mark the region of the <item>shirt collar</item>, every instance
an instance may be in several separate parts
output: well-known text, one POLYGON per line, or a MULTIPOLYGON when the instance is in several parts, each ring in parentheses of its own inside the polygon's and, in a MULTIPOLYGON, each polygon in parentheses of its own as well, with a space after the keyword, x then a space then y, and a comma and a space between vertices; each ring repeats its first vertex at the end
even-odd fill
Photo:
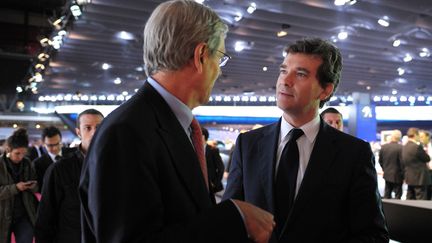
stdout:
POLYGON ((192 112, 188 106, 187 106, 173 95, 170 93, 155 80, 153 78, 149 77, 148 76, 147 81, 152 87, 156 89, 156 90, 162 97, 167 103, 180 123, 182 127, 186 130, 189 129, 191 123, 193 118, 193 116, 192 112))
POLYGON ((58 156, 62 156, 62 151, 60 150, 59 154, 53 154, 47 151, 48 154, 52 160, 53 161, 55 162, 56 161, 55 157, 58 156))
MULTIPOLYGON (((316 117, 312 119, 312 120, 300 127, 299 127, 304 133, 309 142, 312 143, 315 139, 319 131, 320 125, 320 118, 321 117, 317 116, 316 117)), ((281 119, 280 138, 279 142, 283 141, 288 133, 293 129, 295 128, 290 124, 282 117, 281 119)))

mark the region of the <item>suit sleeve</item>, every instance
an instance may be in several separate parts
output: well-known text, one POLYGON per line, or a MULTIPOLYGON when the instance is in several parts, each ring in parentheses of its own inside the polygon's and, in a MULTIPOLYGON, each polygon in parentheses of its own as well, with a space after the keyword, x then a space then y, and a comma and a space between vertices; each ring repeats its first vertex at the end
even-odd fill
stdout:
POLYGON ((41 195, 41 200, 39 204, 35 226, 35 238, 37 243, 54 243, 57 230, 57 224, 59 216, 58 214, 62 196, 62 192, 59 185, 58 179, 56 175, 56 171, 55 164, 52 164, 47 170, 44 177, 44 186, 41 195))
POLYGON ((421 145, 419 145, 417 150, 418 150, 417 154, 420 161, 427 163, 430 161, 430 157, 429 156, 426 152, 421 145))
MULTIPOLYGON (((172 218, 177 212, 167 211, 173 209, 164 205, 174 203, 165 201, 167 196, 173 188, 167 188, 163 180, 170 180, 164 173, 171 168, 163 167, 166 161, 162 161, 166 153, 155 134, 150 134, 145 141, 137 141, 137 137, 130 127, 118 127, 101 128, 94 137, 85 162, 79 189, 84 210, 85 230, 84 234, 90 233, 92 235, 83 235, 84 242, 112 243, 127 242, 146 242, 150 243, 169 242, 245 242, 247 236, 241 217, 234 204, 229 201, 225 202, 186 218, 172 218)), ((187 199, 178 198, 178 205, 187 199)), ((174 210, 183 210, 180 206, 174 210)))
POLYGON ((373 161, 375 160, 369 145, 364 142, 361 147, 357 151, 357 155, 352 157, 356 159, 354 167, 350 190, 349 204, 351 236, 353 237, 346 242, 366 242, 370 243, 375 242, 388 242, 388 232, 384 217, 380 195, 377 188, 377 176, 373 161))
POLYGON ((244 200, 243 177, 243 172, 242 149, 242 142, 243 134, 240 134, 237 139, 234 151, 232 157, 228 179, 227 183, 227 187, 225 191, 223 196, 223 200, 231 199, 235 199, 244 200))

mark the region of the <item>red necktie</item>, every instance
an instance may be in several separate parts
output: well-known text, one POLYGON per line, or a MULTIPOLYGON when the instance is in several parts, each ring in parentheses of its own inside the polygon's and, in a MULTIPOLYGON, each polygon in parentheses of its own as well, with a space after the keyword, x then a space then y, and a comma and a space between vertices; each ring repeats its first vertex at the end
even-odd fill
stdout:
POLYGON ((192 132, 191 137, 195 151, 197 155, 205 182, 206 183, 206 187, 209 188, 208 185, 207 168, 204 150, 204 142, 203 140, 201 128, 198 122, 194 117, 191 124, 191 126, 192 132))

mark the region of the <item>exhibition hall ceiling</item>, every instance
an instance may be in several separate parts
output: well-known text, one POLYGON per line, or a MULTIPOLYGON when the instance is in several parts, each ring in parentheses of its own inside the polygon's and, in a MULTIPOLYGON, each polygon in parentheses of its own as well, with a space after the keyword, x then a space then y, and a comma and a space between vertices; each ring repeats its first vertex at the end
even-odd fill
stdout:
MULTIPOLYGON (((226 51, 233 57, 222 70, 222 74, 214 86, 213 95, 246 95, 269 96, 274 95, 279 66, 283 59, 283 50, 286 45, 305 37, 320 37, 331 41, 341 49, 344 64, 341 82, 336 95, 347 95, 353 92, 365 92, 375 95, 390 95, 396 91, 398 95, 432 95, 432 0, 372 0, 344 1, 338 6, 331 0, 300 0, 296 1, 262 0, 247 1, 239 0, 207 0, 203 2, 216 11, 230 28, 226 40, 226 51), (252 6, 255 2, 255 11, 247 11, 252 6)), ((37 95, 75 94, 100 95, 121 94, 131 94, 142 85, 146 77, 142 67, 142 32, 147 19, 155 7, 163 1, 153 0, 94 0, 90 1, 78 1, 81 5, 82 15, 76 18, 69 18, 70 23, 64 23, 64 30, 59 48, 51 51, 48 63, 42 72, 42 80, 35 85, 37 95)), ((43 14, 54 22, 54 18, 68 11, 68 1, 60 1, 66 8, 60 8, 51 1, 35 1, 38 2, 51 3, 53 11, 43 14)), ((0 10, 19 15, 20 7, 12 4, 0 10)), ((20 25, 10 20, 1 19, 0 25, 20 25)), ((25 88, 28 77, 23 77, 17 84, 25 88)), ((40 52, 34 52, 26 55, 33 56, 32 66, 40 52)), ((43 35, 42 30, 35 37, 39 42, 43 35)), ((47 37, 52 38, 58 34, 59 28, 47 37)), ((0 56, 5 58, 4 47, 0 56)), ((48 20, 44 27, 49 28, 48 20)), ((7 50, 10 55, 14 50, 7 50)))

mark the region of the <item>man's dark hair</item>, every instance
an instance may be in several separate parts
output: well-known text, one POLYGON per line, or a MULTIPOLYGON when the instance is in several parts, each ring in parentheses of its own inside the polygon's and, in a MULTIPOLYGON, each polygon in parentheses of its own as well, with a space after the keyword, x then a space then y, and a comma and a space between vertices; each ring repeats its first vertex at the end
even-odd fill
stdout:
POLYGON ((207 141, 209 137, 209 133, 207 129, 203 127, 201 127, 202 131, 203 136, 204 134, 205 141, 207 141))
POLYGON ((320 102, 320 108, 329 100, 336 90, 339 84, 340 79, 341 75, 342 65, 342 57, 340 51, 331 43, 327 41, 317 38, 307 38, 305 39, 296 41, 296 43, 288 46, 285 50, 286 53, 302 53, 310 55, 315 55, 321 57, 323 62, 320 66, 317 71, 317 78, 322 88, 326 88, 327 84, 334 84, 334 89, 332 94, 324 100, 320 102))
POLYGON ((29 143, 28 137, 27 130, 23 128, 19 128, 18 130, 14 131, 14 132, 11 136, 7 138, 6 143, 7 145, 11 150, 19 148, 27 148, 29 143))
POLYGON ((328 108, 321 112, 321 114, 322 118, 325 114, 329 113, 338 114, 342 117, 342 114, 336 109, 332 107, 330 107, 328 108))
POLYGON ((43 143, 46 137, 50 138, 55 136, 58 135, 59 135, 61 139, 62 135, 60 131, 57 127, 53 126, 49 126, 43 129, 41 137, 42 137, 42 139, 43 143))
POLYGON ((80 126, 80 119, 82 115, 90 114, 91 115, 98 115, 102 117, 103 119, 104 117, 104 115, 99 111, 95 109, 89 109, 85 110, 79 114, 76 120, 76 125, 78 129, 80 126))

